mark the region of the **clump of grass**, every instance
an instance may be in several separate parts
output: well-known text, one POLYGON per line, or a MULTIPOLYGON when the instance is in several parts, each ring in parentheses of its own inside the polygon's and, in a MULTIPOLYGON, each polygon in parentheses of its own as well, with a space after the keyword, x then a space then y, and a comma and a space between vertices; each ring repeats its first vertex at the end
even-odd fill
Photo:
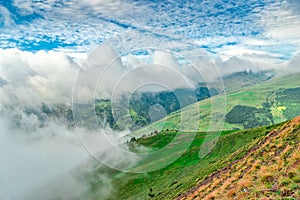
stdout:
POLYGON ((236 190, 234 189, 232 189, 227 192, 228 197, 234 197, 236 194, 236 190))
POLYGON ((207 198, 208 200, 212 200, 216 199, 217 196, 219 196, 217 192, 218 191, 214 191, 208 195, 207 198))
POLYGON ((291 182, 292 181, 286 178, 282 179, 280 182, 280 186, 286 186, 290 184, 291 182))
POLYGON ((293 184, 291 187, 292 190, 295 190, 300 189, 300 185, 298 184, 293 184))
POLYGON ((251 177, 247 176, 247 177, 242 178, 244 179, 239 180, 238 184, 242 187, 245 188, 247 188, 251 186, 252 184, 251 177))
POLYGON ((272 172, 270 170, 269 166, 262 166, 259 172, 258 173, 260 176, 261 180, 263 183, 267 183, 273 181, 274 179, 272 172))
POLYGON ((295 177, 295 173, 293 172, 288 172, 288 174, 287 174, 290 179, 294 178, 295 177))
POLYGON ((293 177, 292 180, 296 183, 300 183, 300 177, 298 175, 297 177, 293 177))
POLYGON ((287 197, 292 195, 293 193, 293 191, 291 189, 287 188, 283 188, 281 191, 280 196, 283 197, 287 197))
POLYGON ((256 160, 253 165, 253 168, 258 169, 260 169, 261 165, 261 160, 256 160))

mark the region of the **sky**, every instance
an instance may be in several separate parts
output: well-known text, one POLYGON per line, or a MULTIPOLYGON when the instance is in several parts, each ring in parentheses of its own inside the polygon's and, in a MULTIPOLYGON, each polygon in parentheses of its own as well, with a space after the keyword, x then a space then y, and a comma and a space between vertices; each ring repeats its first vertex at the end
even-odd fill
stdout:
POLYGON ((160 0, 83 0, 79 1, 73 0, 0 0, 0 49, 17 48, 21 50, 34 52, 41 50, 47 51, 51 50, 62 51, 70 53, 87 52, 96 45, 106 42, 123 35, 130 31, 137 35, 135 39, 138 41, 139 35, 148 35, 147 39, 141 37, 141 40, 149 40, 147 44, 151 46, 158 46, 159 40, 183 42, 189 41, 211 53, 219 55, 226 59, 234 55, 247 55, 247 54, 273 57, 275 62, 291 59, 299 50, 300 40, 300 3, 296 0, 197 0, 186 1, 160 0))
MULTIPOLYGON (((122 76, 138 66, 151 64, 170 67, 169 69, 161 67, 144 68, 136 74, 146 80, 167 79, 172 86, 183 87, 184 80, 179 81, 172 76, 164 76, 170 70, 183 75, 194 82, 205 82, 212 81, 221 76, 240 71, 250 70, 254 71, 272 69, 299 71, 300 43, 300 4, 298 0, 193 0, 186 1, 160 0, 155 1, 141 0, 63 0, 0 0, 0 106, 12 104, 27 104, 34 105, 42 102, 63 103, 69 103, 76 76, 80 70, 85 68, 96 60, 100 68, 94 68, 98 71, 106 72, 103 81, 107 84, 100 92, 109 94, 115 85, 122 76), (105 70, 105 66, 109 64, 111 60, 119 56, 121 60, 110 66, 110 71, 105 70), (197 66, 196 70, 191 68, 197 66)), ((87 91, 81 96, 91 96, 95 89, 93 84, 80 86, 81 91, 87 91)), ((131 77, 130 81, 122 82, 123 87, 134 89, 139 80, 131 77)), ((99 77, 90 77, 96 74, 92 70, 86 74, 85 80, 98 80, 99 77)))

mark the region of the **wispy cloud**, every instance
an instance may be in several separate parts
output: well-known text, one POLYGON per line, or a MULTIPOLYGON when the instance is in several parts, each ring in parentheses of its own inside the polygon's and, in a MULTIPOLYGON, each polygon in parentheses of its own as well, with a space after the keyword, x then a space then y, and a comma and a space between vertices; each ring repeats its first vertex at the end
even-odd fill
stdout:
POLYGON ((282 1, 284 2, 279 2, 272 4, 260 13, 260 18, 259 22, 265 29, 264 35, 268 38, 276 39, 287 43, 291 43, 295 42, 300 43, 300 31, 299 33, 300 25, 300 17, 299 12, 300 6, 299 2, 295 1, 282 1))
POLYGON ((154 1, 97 0, 69 1, 44 0, 36 2, 30 2, 26 0, 14 0, 1 6, 3 26, 1 32, 0 47, 5 48, 17 47, 26 51, 52 50, 68 52, 74 56, 79 52, 87 52, 92 47, 102 43, 109 43, 122 54, 128 53, 137 46, 162 48, 166 47, 173 51, 180 51, 187 47, 184 43, 193 43, 224 60, 232 58, 246 59, 258 66, 269 66, 283 63, 292 58, 299 49, 300 42, 299 27, 300 20, 299 3, 293 0, 269 1, 253 0, 245 2, 241 0, 224 2, 220 0, 179 2, 175 1, 154 1), (162 46, 162 41, 169 44, 162 46))
POLYGON ((7 8, 3 6, 0 5, 0 26, 10 27, 14 25, 14 22, 12 18, 11 19, 11 14, 7 8))
MULTIPOLYGON (((86 50, 94 44, 102 43, 114 35, 123 33, 129 29, 138 31, 152 33, 152 38, 161 37, 161 35, 170 35, 169 40, 176 38, 185 38, 195 41, 204 48, 217 53, 225 46, 243 45, 249 49, 259 48, 261 45, 257 43, 252 45, 248 42, 245 46, 242 42, 253 39, 273 43, 279 40, 288 44, 298 41, 299 13, 295 7, 300 4, 295 1, 280 1, 276 3, 267 1, 253 0, 245 2, 241 0, 224 2, 219 0, 198 2, 152 1, 98 0, 93 1, 89 0, 77 1, 72 0, 64 1, 46 0, 29 3, 25 0, 14 0, 12 4, 6 3, 6 14, 8 10, 11 16, 20 16, 13 18, 18 25, 13 29, 3 29, 0 45, 4 47, 18 47, 25 50, 56 49, 80 47, 86 50), (14 38, 9 37, 14 34, 14 38)), ((261 51, 269 52, 272 48, 261 48, 261 51)), ((6 20, 8 24, 13 23, 6 20)))

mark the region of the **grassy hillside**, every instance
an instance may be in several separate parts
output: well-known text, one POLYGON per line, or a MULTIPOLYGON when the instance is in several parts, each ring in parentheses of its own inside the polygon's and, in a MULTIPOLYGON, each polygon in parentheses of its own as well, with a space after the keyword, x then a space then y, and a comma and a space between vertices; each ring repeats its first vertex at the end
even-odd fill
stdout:
MULTIPOLYGON (((277 123, 290 119, 300 114, 300 74, 294 74, 275 78, 260 84, 254 85, 234 93, 228 94, 226 96, 226 115, 224 127, 225 130, 242 129, 277 123)), ((165 118, 152 124, 149 126, 139 130, 137 133, 149 133, 156 130, 167 129, 179 129, 180 122, 183 123, 182 129, 186 130, 190 127, 195 127, 195 123, 199 123, 198 131, 207 131, 212 115, 217 115, 222 111, 214 110, 213 114, 211 111, 212 106, 211 99, 207 99, 188 106, 178 111, 172 113, 165 118), (184 114, 189 113, 189 117, 188 120, 182 122, 180 117, 184 114)), ((220 96, 213 97, 214 101, 222 100, 220 96)))
MULTIPOLYGON (((185 153, 177 160, 163 169, 151 172, 139 174, 121 172, 102 166, 96 165, 90 169, 88 173, 84 175, 84 179, 88 181, 90 189, 85 195, 83 199, 187 199, 262 199, 266 197, 265 199, 299 199, 300 195, 300 150, 299 146, 300 138, 300 117, 291 121, 275 125, 240 131, 224 131, 210 154, 203 158, 199 158, 198 152, 203 142, 204 133, 197 133, 195 139, 185 153), (108 193, 103 193, 107 188, 108 184, 111 189, 108 193)), ((130 143, 132 149, 138 145, 142 145, 153 150, 164 146, 171 141, 175 134, 174 132, 163 132, 153 136, 142 138, 130 143)), ((179 152, 174 151, 169 155, 163 156, 175 156, 179 152)), ((156 164, 162 160, 152 161, 152 164, 156 164)), ((176 133, 184 136, 191 133, 176 133)), ((139 167, 148 167, 143 165, 139 167)))
MULTIPOLYGON (((300 117, 298 117, 278 129, 273 131, 262 137, 258 143, 253 143, 243 157, 234 161, 224 168, 221 169, 207 177, 188 193, 177 199, 242 199, 300 199, 300 121, 300 117)), ((234 155, 244 150, 239 150, 234 155)))
MULTIPOLYGON (((90 189, 85 196, 85 199, 173 199, 183 194, 197 183, 205 178, 205 177, 221 168, 223 168, 233 161, 242 158, 246 153, 250 145, 257 144, 261 139, 269 134, 274 129, 280 129, 281 123, 276 125, 261 127, 249 130, 237 131, 223 131, 219 139, 210 154, 203 158, 199 158, 198 153, 206 134, 202 132, 197 133, 191 145, 181 157, 171 164, 162 169, 146 173, 138 174, 120 172, 103 166, 96 165, 89 168, 89 172, 84 175, 84 179, 89 182, 90 189), (106 190, 107 184, 113 188, 107 196, 103 195, 103 191, 106 190), (99 178, 105 176, 105 179, 99 178), (238 149, 239 151, 233 155, 238 149)), ((133 151, 136 146, 142 146, 154 150, 161 148, 168 144, 173 142, 172 139, 177 134, 181 135, 181 143, 188 142, 186 139, 191 133, 177 133, 170 131, 165 131, 149 137, 144 137, 130 143, 133 151)), ((167 155, 163 155, 164 158, 176 156, 179 151, 173 150, 167 155)), ((153 160, 146 158, 151 160, 151 165, 157 165, 164 160, 153 160)), ((144 162, 147 164, 141 164, 140 168, 148 167, 149 162, 144 162)), ((144 163, 143 159, 140 163, 144 163)))

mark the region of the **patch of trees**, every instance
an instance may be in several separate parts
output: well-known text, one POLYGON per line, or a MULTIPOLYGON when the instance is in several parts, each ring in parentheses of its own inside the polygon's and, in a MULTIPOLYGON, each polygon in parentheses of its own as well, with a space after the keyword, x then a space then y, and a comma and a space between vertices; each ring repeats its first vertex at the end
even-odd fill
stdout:
POLYGON ((299 115, 300 113, 300 87, 296 88, 287 89, 281 92, 278 92, 276 95, 276 100, 278 103, 279 104, 285 106, 286 108, 283 112, 284 116, 288 119, 291 119, 299 115))
POLYGON ((103 122, 103 121, 111 127, 114 127, 114 119, 111 106, 111 101, 109 100, 103 99, 105 100, 96 100, 95 105, 95 109, 96 115, 98 119, 99 122, 103 122))
POLYGON ((225 118, 225 122, 232 124, 238 124, 243 125, 244 129, 267 125, 273 123, 273 117, 271 112, 269 103, 264 103, 263 108, 259 108, 248 106, 238 105, 233 108, 226 114, 225 118))

